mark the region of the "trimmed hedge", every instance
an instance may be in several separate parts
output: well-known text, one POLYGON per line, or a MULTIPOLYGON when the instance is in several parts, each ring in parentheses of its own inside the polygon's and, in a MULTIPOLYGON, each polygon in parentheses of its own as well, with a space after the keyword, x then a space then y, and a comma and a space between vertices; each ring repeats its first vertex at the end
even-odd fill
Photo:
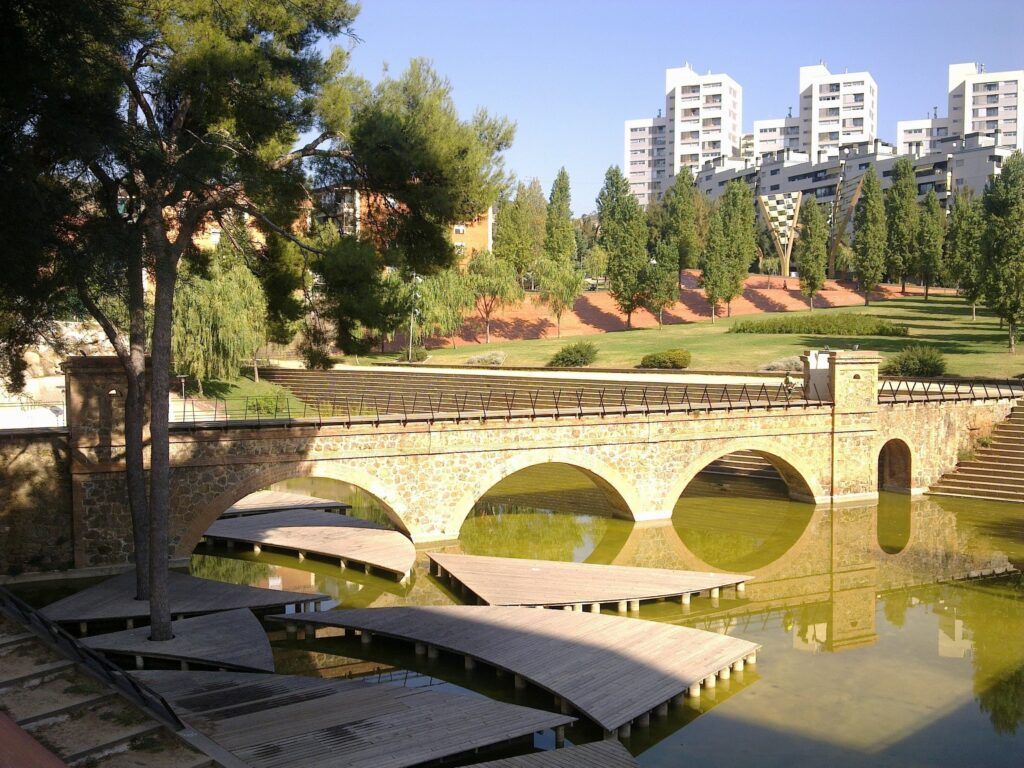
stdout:
POLYGON ((597 347, 591 342, 582 341, 563 346, 560 350, 553 355, 546 365, 550 367, 581 367, 591 364, 596 360, 598 352, 597 347))
POLYGON ((946 371, 946 361, 942 353, 933 347, 920 344, 914 344, 904 348, 884 362, 880 370, 882 374, 892 376, 921 377, 935 377, 944 375, 946 371))
POLYGON ((758 319, 745 319, 732 324, 729 333, 783 334, 797 334, 835 336, 881 336, 906 337, 910 331, 906 325, 894 323, 888 320, 870 315, 821 312, 817 313, 790 313, 777 317, 758 319))
POLYGON ((642 358, 638 367, 650 369, 687 369, 691 361, 691 354, 687 349, 677 348, 648 354, 642 358))

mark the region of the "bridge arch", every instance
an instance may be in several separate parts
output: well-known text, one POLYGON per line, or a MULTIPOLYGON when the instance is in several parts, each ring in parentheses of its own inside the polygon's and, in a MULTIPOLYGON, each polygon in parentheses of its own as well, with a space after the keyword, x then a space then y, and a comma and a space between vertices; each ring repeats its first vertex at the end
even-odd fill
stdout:
POLYGON ((397 491, 352 462, 336 461, 326 462, 301 461, 265 465, 257 472, 201 504, 184 524, 182 533, 175 549, 178 557, 188 557, 212 523, 227 509, 246 496, 278 482, 300 477, 318 477, 336 480, 361 488, 379 500, 388 518, 402 533, 409 535, 408 527, 404 521, 407 510, 405 501, 397 491))
POLYGON ((449 530, 458 532, 477 503, 487 492, 501 481, 522 470, 545 464, 560 464, 567 465, 584 473, 605 495, 622 518, 635 520, 638 511, 644 509, 641 500, 634 486, 612 465, 588 452, 568 449, 549 449, 542 452, 525 452, 511 455, 495 463, 479 475, 472 487, 461 496, 453 507, 449 520, 449 530))
POLYGON ((816 475, 811 466, 801 458, 788 452, 785 456, 780 455, 776 444, 763 439, 749 440, 740 439, 718 445, 713 449, 686 464, 669 485, 668 490, 662 502, 663 508, 671 513, 680 497, 697 475, 711 463, 732 453, 740 451, 748 451, 756 454, 768 461, 776 470, 788 487, 790 497, 795 500, 813 503, 827 503, 829 499, 827 491, 822 488, 816 475))
POLYGON ((913 475, 914 463, 913 455, 909 442, 901 437, 889 437, 878 447, 877 472, 877 486, 879 491, 890 491, 904 493, 911 493, 914 488, 913 475))

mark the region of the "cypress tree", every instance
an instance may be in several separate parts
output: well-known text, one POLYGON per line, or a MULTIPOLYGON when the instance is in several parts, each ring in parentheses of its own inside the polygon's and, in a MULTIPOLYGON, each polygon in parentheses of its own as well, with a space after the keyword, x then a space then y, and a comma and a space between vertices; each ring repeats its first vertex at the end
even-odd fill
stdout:
POLYGON ((666 257, 671 251, 680 271, 696 267, 701 254, 702 244, 701 230, 707 227, 700 219, 706 212, 701 193, 696 188, 688 168, 684 168, 677 176, 674 184, 667 190, 659 201, 650 204, 647 211, 650 234, 650 252, 656 256, 662 243, 670 250, 663 253, 666 257))
POLYGON ((961 294, 972 304, 972 319, 976 319, 976 304, 983 299, 984 289, 983 274, 981 270, 981 243, 985 228, 983 210, 980 198, 976 199, 968 192, 958 193, 954 198, 945 243, 947 267, 951 277, 956 283, 961 294))
POLYGON ((724 292, 722 298, 727 304, 729 317, 731 315, 731 301, 736 297, 742 295, 745 281, 751 265, 755 261, 757 254, 756 220, 752 193, 747 183, 737 180, 728 183, 719 207, 721 215, 724 240, 727 283, 723 284, 724 292))
POLYGON ((981 272, 985 280, 985 296, 988 307, 1007 324, 1009 352, 1015 353, 1017 332, 1024 317, 1024 155, 1017 151, 1003 162, 1001 172, 990 181, 986 188, 982 201, 985 218, 985 231, 982 239, 981 258, 981 272))
POLYGON ((647 230, 644 212, 630 190, 627 180, 617 166, 611 166, 606 173, 604 184, 597 198, 597 209, 599 221, 599 245, 608 252, 607 275, 610 293, 621 311, 626 315, 627 327, 632 327, 631 320, 633 312, 644 305, 646 285, 643 272, 648 262, 647 247, 647 230))
POLYGON ((928 190, 919 219, 918 236, 918 267, 924 287, 924 297, 926 301, 929 296, 929 288, 934 284, 941 281, 945 272, 944 255, 944 243, 946 216, 940 205, 934 190, 928 190))
POLYGON ((564 167, 561 167, 553 183, 546 211, 546 223, 544 247, 546 258, 551 261, 561 262, 570 265, 576 260, 576 241, 571 212, 571 197, 569 176, 564 167))
POLYGON ((814 298, 824 285, 827 260, 828 232, 825 218, 818 203, 810 199, 800 209, 800 236, 794 245, 794 255, 797 263, 801 292, 808 298, 809 308, 813 310, 814 298))
POLYGON ((885 267, 892 279, 901 283, 901 290, 905 293, 906 275, 920 263, 917 252, 918 244, 919 210, 917 199, 917 184, 913 163, 909 157, 899 157, 892 167, 892 184, 885 194, 885 209, 887 233, 887 257, 885 267))
POLYGON ((870 292, 876 289, 882 279, 885 268, 885 255, 887 238, 886 225, 886 217, 880 184, 872 166, 865 171, 861 195, 856 208, 854 218, 854 269, 865 295, 865 305, 869 304, 870 292))
POLYGON ((711 215, 706 243, 699 265, 701 272, 701 284, 711 308, 711 319, 713 324, 717 314, 717 305, 728 295, 731 282, 721 209, 717 207, 711 215))

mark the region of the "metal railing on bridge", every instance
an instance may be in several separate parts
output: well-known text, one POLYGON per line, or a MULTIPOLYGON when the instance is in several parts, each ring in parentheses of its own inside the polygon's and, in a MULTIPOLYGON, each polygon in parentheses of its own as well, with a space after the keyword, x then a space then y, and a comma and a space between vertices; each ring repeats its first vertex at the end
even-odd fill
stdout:
POLYGON ((745 384, 735 387, 724 387, 707 384, 671 388, 657 385, 609 386, 589 391, 560 387, 480 393, 422 393, 357 396, 348 394, 301 401, 289 395, 217 399, 189 398, 174 404, 170 418, 175 425, 197 426, 231 423, 241 425, 336 424, 345 425, 423 422, 427 423, 548 418, 572 418, 786 409, 832 405, 832 393, 812 385, 810 391, 786 382, 777 385, 745 384))
POLYGON ((1016 379, 1000 380, 983 379, 975 380, 904 378, 886 378, 880 382, 878 397, 879 403, 887 404, 900 403, 971 401, 1019 398, 1024 397, 1024 381, 1016 379))

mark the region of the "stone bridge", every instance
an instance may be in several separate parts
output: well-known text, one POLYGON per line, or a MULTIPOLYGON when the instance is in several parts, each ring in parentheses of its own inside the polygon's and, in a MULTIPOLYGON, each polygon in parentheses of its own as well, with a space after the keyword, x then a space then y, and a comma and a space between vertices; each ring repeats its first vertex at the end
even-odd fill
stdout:
MULTIPOLYGON (((801 401, 799 405, 760 402, 728 409, 550 417, 404 421, 296 421, 178 425, 172 427, 172 546, 174 557, 187 557, 207 528, 223 510, 248 494, 276 482, 302 476, 333 478, 362 488, 382 501, 395 525, 418 543, 454 539, 477 500, 499 481, 524 468, 551 462, 578 467, 605 491, 622 517, 637 521, 668 520, 683 489, 709 462, 735 451, 753 451, 771 462, 786 482, 793 498, 818 504, 873 501, 880 487, 914 493, 922 491, 957 463, 958 451, 1007 415, 1013 403, 1010 399, 879 404, 877 353, 834 351, 827 353, 828 370, 807 371, 806 376, 826 376, 833 403, 801 401)), ((122 563, 130 557, 129 517, 125 499, 119 397, 123 387, 115 361, 102 358, 75 358, 67 362, 69 472, 71 494, 70 539, 75 567, 122 563)))

